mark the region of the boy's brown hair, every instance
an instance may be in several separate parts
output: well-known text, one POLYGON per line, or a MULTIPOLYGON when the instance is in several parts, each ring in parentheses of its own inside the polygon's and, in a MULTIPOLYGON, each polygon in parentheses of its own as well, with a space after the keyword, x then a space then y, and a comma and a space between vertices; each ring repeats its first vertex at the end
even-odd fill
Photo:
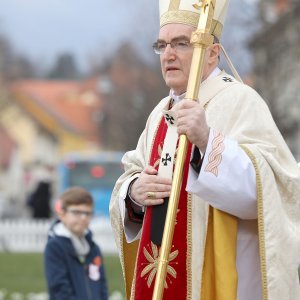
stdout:
POLYGON ((76 186, 75 186, 68 189, 64 192, 63 192, 59 198, 61 202, 61 205, 62 209, 65 209, 72 205, 76 205, 85 204, 89 205, 93 207, 93 199, 91 195, 88 191, 83 188, 76 186))

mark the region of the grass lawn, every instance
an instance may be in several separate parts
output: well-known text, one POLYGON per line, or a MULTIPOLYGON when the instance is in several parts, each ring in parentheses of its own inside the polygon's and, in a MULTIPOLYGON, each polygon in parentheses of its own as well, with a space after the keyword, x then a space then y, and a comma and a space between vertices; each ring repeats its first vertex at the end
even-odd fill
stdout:
MULTIPOLYGON (((43 262, 43 253, 8 253, 0 252, 0 290, 5 289, 10 294, 13 292, 18 292, 22 294, 36 293, 46 292, 46 285, 44 277, 43 262)), ((110 294, 114 291, 120 291, 124 296, 124 287, 120 264, 118 256, 113 256, 105 255, 104 260, 110 293, 110 294)))

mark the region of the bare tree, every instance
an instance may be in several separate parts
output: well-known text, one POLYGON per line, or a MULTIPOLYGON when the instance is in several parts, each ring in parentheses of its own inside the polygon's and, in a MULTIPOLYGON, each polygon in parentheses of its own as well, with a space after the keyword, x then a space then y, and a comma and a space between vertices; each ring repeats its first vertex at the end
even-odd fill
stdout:
POLYGON ((4 35, 0 35, 0 73, 4 79, 9 80, 13 80, 26 77, 34 77, 36 73, 34 66, 29 59, 22 55, 16 54, 15 50, 9 41, 4 35))
POLYGON ((294 5, 292 2, 289 9, 279 14, 275 22, 270 24, 259 33, 253 41, 251 45, 255 55, 255 66, 254 70, 256 87, 268 104, 274 119, 281 132, 294 154, 300 158, 300 146, 299 142, 300 136, 300 121, 299 116, 300 112, 299 103, 300 99, 299 92, 299 77, 300 65, 299 58, 300 54, 299 43, 300 43, 299 30, 300 23, 298 18, 300 11, 300 4, 294 5))
POLYGON ((49 73, 48 77, 51 79, 79 79, 80 77, 80 73, 77 66, 76 61, 73 55, 69 53, 64 53, 60 55, 59 55, 52 69, 49 73))
POLYGON ((118 150, 128 150, 133 148, 136 144, 139 136, 144 128, 146 120, 150 112, 159 101, 168 93, 160 74, 160 69, 158 65, 153 68, 151 68, 140 59, 130 44, 123 44, 120 48, 116 55, 112 60, 105 77, 102 76, 102 86, 103 82, 110 85, 110 86, 103 95, 105 100, 103 111, 104 115, 101 127, 101 137, 106 148, 118 150))

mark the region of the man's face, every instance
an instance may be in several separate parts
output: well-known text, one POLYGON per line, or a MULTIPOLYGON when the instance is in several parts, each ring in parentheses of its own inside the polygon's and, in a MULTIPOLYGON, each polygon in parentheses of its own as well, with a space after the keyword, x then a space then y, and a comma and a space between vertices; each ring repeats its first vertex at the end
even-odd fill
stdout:
MULTIPOLYGON (((178 96, 186 91, 190 69, 193 51, 193 47, 191 46, 187 49, 183 51, 175 50, 168 44, 164 52, 160 56, 160 60, 161 64, 162 74, 167 86, 174 90, 174 91, 178 96)), ((158 41, 163 41, 169 43, 172 41, 180 39, 190 41, 191 34, 196 29, 188 25, 180 24, 167 24, 160 29, 158 41)))

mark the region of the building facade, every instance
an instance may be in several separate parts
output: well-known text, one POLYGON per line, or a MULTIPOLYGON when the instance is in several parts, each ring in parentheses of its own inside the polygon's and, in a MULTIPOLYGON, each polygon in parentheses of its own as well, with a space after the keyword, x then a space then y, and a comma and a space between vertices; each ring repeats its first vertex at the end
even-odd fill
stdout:
POLYGON ((8 212, 3 212, 2 216, 12 217, 23 215, 24 205, 28 196, 32 191, 36 175, 41 170, 53 170, 53 179, 57 179, 56 168, 64 156, 70 152, 84 152, 99 151, 101 147, 99 131, 99 120, 98 116, 101 111, 101 101, 96 88, 96 80, 90 82, 25 80, 21 80, 8 85, 0 84, 0 135, 1 139, 0 146, 0 206, 15 207, 8 212))

